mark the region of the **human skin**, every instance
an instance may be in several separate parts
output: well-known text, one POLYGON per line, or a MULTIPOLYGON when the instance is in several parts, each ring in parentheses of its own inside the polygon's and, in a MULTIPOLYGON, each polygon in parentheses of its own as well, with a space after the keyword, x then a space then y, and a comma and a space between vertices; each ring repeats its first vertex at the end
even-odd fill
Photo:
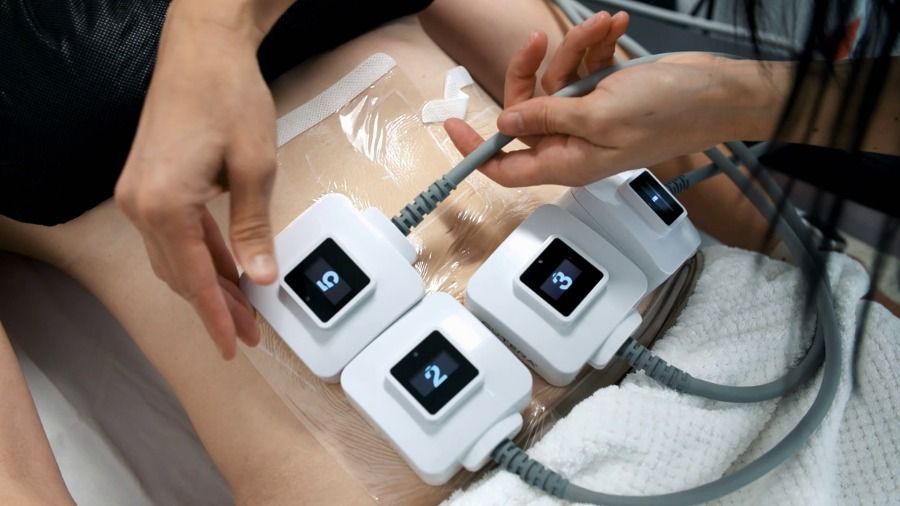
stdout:
MULTIPOLYGON (((259 341, 250 305, 237 286, 237 262, 257 285, 275 281, 278 270, 273 253, 269 203, 275 171, 274 108, 254 56, 261 40, 292 0, 173 0, 161 34, 158 57, 132 148, 115 190, 116 202, 141 233, 154 273, 175 292, 191 303, 225 359, 234 357, 236 337, 253 346, 259 341), (230 191, 229 249, 220 227, 210 215, 206 204, 224 191, 230 191)), ((561 24, 546 21, 548 9, 507 5, 516 8, 517 19, 504 22, 506 39, 496 39, 499 32, 484 25, 462 27, 460 15, 480 11, 484 20, 502 16, 501 5, 455 5, 440 1, 422 17, 435 39, 460 54, 466 54, 474 75, 491 90, 503 85, 496 72, 509 57, 509 42, 522 27, 547 26, 561 38, 561 24), (476 42, 492 42, 475 47, 455 44, 455 33, 471 33, 476 42)))
MULTIPOLYGON (((803 94, 783 129, 777 129, 793 81, 794 63, 737 61, 696 52, 665 57, 653 63, 624 69, 601 81, 592 92, 582 97, 537 97, 508 106, 498 119, 498 130, 507 135, 532 137, 532 148, 492 159, 481 169, 496 181, 507 186, 546 184, 583 185, 628 168, 651 166, 678 156, 696 153, 730 140, 775 140, 844 148, 851 147, 852 123, 835 124, 842 108, 842 93, 853 64, 849 62, 836 63, 833 75, 815 64, 806 80, 826 84, 820 106, 812 99, 813 89, 803 94)), ((900 58, 894 58, 888 66, 886 86, 860 145, 861 150, 900 155, 900 85, 900 58)), ((476 145, 470 133, 460 124, 451 126, 451 134, 463 152, 470 152, 476 145)), ((552 93, 561 85, 545 91, 552 93)))
POLYGON ((172 290, 191 303, 225 359, 235 356, 236 335, 252 346, 259 340, 251 307, 237 286, 238 270, 219 228, 206 205, 225 190, 231 190, 229 234, 234 256, 256 283, 267 284, 275 281, 277 270, 273 254, 272 231, 269 219, 269 201, 275 170, 275 108, 256 59, 256 49, 277 19, 291 5, 292 0, 172 0, 160 36, 157 59, 132 147, 115 189, 116 202, 141 233, 153 270, 172 290))
POLYGON ((24 377, 18 366, 17 358, 3 327, 0 322, 0 383, 3 387, 0 391, 0 409, 3 415, 0 419, 0 503, 22 505, 57 504, 74 504, 63 482, 39 418, 24 377))
MULTIPOLYGON (((57 266, 92 292, 124 327, 174 391, 210 455, 228 483, 238 504, 288 504, 307 503, 364 504, 372 502, 367 492, 296 417, 241 352, 224 362, 191 305, 178 297, 154 274, 138 231, 113 201, 107 201, 76 219, 52 228, 28 225, 0 217, 0 249, 19 253, 57 266)), ((293 70, 274 83, 275 115, 281 115, 315 96, 371 54, 380 50, 393 56, 416 92, 423 97, 441 97, 444 72, 456 65, 422 31, 413 18, 385 26, 293 70)), ((273 230, 280 230, 321 195, 318 187, 310 187, 307 167, 280 167, 272 190, 271 219, 273 230)), ((209 202, 210 213, 218 227, 227 226, 230 216, 228 195, 219 195, 209 202)), ((411 189, 408 197, 395 192, 381 196, 379 201, 390 213, 396 201, 409 199, 418 189, 411 189)), ((539 21, 543 11, 552 29, 556 20, 541 1, 528 4, 539 21)), ((447 159, 440 158, 426 168, 434 177, 447 168, 447 159)), ((331 154, 336 165, 357 155, 349 148, 331 154)), ((458 228, 458 224, 435 218, 433 227, 458 228)), ((521 40, 526 39, 533 25, 521 32, 521 40)), ((255 321, 258 329, 269 328, 262 320, 255 321)), ((436 231, 435 236, 452 237, 436 231)), ((482 260, 489 251, 480 252, 482 260)))
MULTIPOLYGON (((533 32, 520 48, 508 56, 503 89, 495 87, 494 95, 509 110, 530 102, 533 96, 539 97, 554 92, 586 71, 594 71, 612 62, 596 59, 597 54, 608 54, 592 44, 598 35, 596 31, 581 25, 568 32, 563 43, 555 32, 533 32), (560 48, 555 51, 547 51, 547 45, 560 48)), ((679 196, 697 226, 726 244, 750 250, 768 251, 772 246, 768 222, 725 176, 721 175, 701 183, 679 196)), ((549 182, 574 185, 591 182, 616 171, 597 171, 603 167, 592 165, 581 171, 566 165, 565 160, 573 140, 556 135, 525 137, 532 148, 498 156, 479 169, 500 184, 516 187, 549 182)), ((661 180, 666 181, 693 168, 710 162, 701 154, 692 154, 663 161, 649 167, 661 180)), ((469 153, 484 141, 464 122, 450 119, 445 126, 451 138, 463 154, 469 153)), ((617 15, 617 21, 604 20, 614 31, 613 40, 626 30, 628 19, 623 14, 617 15)), ((488 47, 499 39, 489 34, 485 39, 468 42, 488 47)), ((466 25, 450 14, 445 23, 456 21, 455 29, 466 25)), ((495 14, 499 17, 506 6, 497 5, 495 14)), ((605 13, 599 13, 591 19, 595 22, 604 18, 605 13)), ((438 34, 438 40, 449 38, 438 34)), ((705 58, 693 54, 690 58, 705 58)), ((652 88, 641 92, 653 92, 652 88)))
MULTIPOLYGON (((154 274, 139 234, 125 214, 110 200, 69 223, 50 228, 27 225, 0 218, 0 248, 52 263, 81 283, 107 306, 170 385, 186 411, 199 436, 231 488, 238 503, 293 504, 297 502, 351 504, 372 502, 367 492, 297 418, 241 352, 231 362, 222 361, 191 305, 175 296, 154 274)), ((393 56, 419 96, 441 97, 444 72, 457 65, 427 38, 413 19, 383 27, 303 65, 272 84, 276 115, 281 115, 315 96, 376 50, 393 56)), ((423 246, 444 255, 444 261, 466 263, 465 273, 446 282, 461 283, 490 251, 489 245, 509 230, 496 228, 490 214, 477 226, 466 226, 451 213, 430 217, 434 241, 423 246), (453 239, 462 227, 473 232, 462 245, 453 239)), ((536 27, 549 33, 549 55, 555 52, 554 40, 562 40, 557 17, 540 1, 520 5, 519 28, 505 46, 492 46, 489 59, 479 53, 479 63, 468 64, 464 54, 457 57, 487 89, 503 89, 504 82, 492 81, 490 75, 504 75, 507 62, 536 27)), ((274 232, 281 229, 320 196, 318 188, 310 186, 307 166, 280 166, 271 196, 271 225, 274 232)), ((220 228, 231 219, 228 195, 219 195, 209 202, 210 215, 220 228)), ((412 188, 408 196, 394 192, 375 197, 375 203, 390 213, 420 188, 412 188)), ((421 168, 430 172, 426 179, 436 176, 448 167, 444 158, 421 168)), ((331 153, 335 167, 352 160, 352 149, 331 153)), ((257 319, 256 328, 271 332, 265 323, 257 319)), ((438 260, 424 260, 426 270, 438 260)), ((444 207, 460 206, 453 198, 444 207)), ((439 0, 434 7, 443 8, 447 3, 439 0)), ((491 3, 475 2, 488 9, 491 3)), ((368 181, 357 175, 359 185, 368 181)))

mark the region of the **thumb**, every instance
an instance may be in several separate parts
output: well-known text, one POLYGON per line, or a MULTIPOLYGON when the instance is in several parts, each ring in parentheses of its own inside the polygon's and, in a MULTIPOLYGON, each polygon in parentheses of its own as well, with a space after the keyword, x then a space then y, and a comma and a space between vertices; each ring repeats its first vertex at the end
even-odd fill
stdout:
POLYGON ((231 196, 231 218, 230 233, 232 245, 239 262, 251 279, 258 284, 270 284, 277 279, 277 271, 269 212, 269 206, 276 165, 273 157, 272 161, 260 162, 234 167, 229 171, 229 184, 231 196))
POLYGON ((501 113, 497 122, 498 129, 505 135, 516 137, 535 135, 564 134, 581 137, 586 137, 588 132, 587 111, 588 106, 582 98, 552 97, 533 98, 509 108, 501 113))

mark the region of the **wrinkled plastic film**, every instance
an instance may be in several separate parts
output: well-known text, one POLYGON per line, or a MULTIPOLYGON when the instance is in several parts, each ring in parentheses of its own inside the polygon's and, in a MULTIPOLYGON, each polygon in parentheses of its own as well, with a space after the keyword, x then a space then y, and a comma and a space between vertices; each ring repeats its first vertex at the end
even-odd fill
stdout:
MULTIPOLYGON (((399 66, 394 68, 333 114, 284 144, 278 151, 279 170, 272 204, 275 230, 282 230, 290 221, 326 193, 338 192, 349 196, 359 210, 374 206, 389 217, 461 159, 440 125, 423 125, 419 112, 427 101, 399 66)), ((262 343, 254 349, 241 348, 261 374, 318 441, 374 499, 389 504, 436 503, 473 479, 473 474, 462 470, 445 486, 435 487, 424 484, 383 438, 352 407, 339 385, 326 383, 314 376, 262 319, 262 343)), ((467 281, 506 236, 539 205, 557 200, 565 189, 557 187, 504 189, 476 172, 409 235, 418 253, 415 268, 422 274, 427 292, 444 291, 462 301, 467 281)), ((523 414, 526 423, 517 441, 530 445, 575 404, 601 386, 617 382, 625 371, 585 371, 573 385, 565 388, 552 387, 535 375, 533 399, 523 414)), ((475 85, 465 88, 470 97, 466 120, 485 136, 494 133, 498 107, 475 85)))

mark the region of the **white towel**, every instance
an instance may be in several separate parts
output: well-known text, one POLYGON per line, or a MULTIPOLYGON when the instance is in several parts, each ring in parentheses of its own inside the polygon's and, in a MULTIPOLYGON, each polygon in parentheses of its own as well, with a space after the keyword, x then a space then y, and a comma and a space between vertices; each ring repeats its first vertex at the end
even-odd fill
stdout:
MULTIPOLYGON (((620 385, 601 389, 577 406, 529 451, 530 455, 583 487, 614 494, 643 495, 671 492, 703 484, 729 473, 762 454, 786 434, 812 403, 822 375, 786 398, 749 405, 721 403, 679 394, 657 385, 641 373, 632 373, 620 385)), ((871 304, 863 339, 855 351, 858 355, 855 386, 850 374, 860 299, 868 287, 868 276, 854 260, 842 255, 831 255, 829 267, 844 350, 843 379, 830 414, 803 450, 760 480, 717 502, 723 504, 900 504, 900 321, 880 305, 871 304)), ((702 379, 733 385, 758 384, 780 376, 808 344, 813 325, 800 323, 804 304, 797 268, 735 249, 715 247, 705 250, 707 263, 683 313, 654 349, 661 357, 702 379)), ((464 492, 457 492, 446 502, 453 505, 560 504, 508 473, 494 471, 464 492)))

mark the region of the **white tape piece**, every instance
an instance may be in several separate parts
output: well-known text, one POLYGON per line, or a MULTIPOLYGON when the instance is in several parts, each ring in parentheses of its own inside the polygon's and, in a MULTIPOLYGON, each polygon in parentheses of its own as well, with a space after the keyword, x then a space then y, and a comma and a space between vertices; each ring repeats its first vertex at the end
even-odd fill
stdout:
POLYGON ((314 98, 293 110, 287 113, 277 120, 277 147, 282 146, 297 136, 316 125, 339 110, 385 75, 396 66, 396 61, 389 55, 382 53, 376 53, 369 57, 353 70, 314 98))
POLYGON ((431 123, 442 122, 450 118, 457 118, 464 119, 466 115, 469 98, 466 96, 459 98, 429 101, 423 107, 421 113, 423 123, 431 123))
POLYGON ((475 83, 465 66, 457 66, 447 72, 445 79, 444 94, 444 99, 449 99, 463 97, 469 97, 460 90, 475 83))
POLYGON ((474 80, 464 66, 458 66, 448 71, 445 78, 443 99, 429 101, 422 107, 421 118, 424 124, 442 122, 450 118, 456 118, 465 119, 469 98, 461 89, 474 84, 474 80))

